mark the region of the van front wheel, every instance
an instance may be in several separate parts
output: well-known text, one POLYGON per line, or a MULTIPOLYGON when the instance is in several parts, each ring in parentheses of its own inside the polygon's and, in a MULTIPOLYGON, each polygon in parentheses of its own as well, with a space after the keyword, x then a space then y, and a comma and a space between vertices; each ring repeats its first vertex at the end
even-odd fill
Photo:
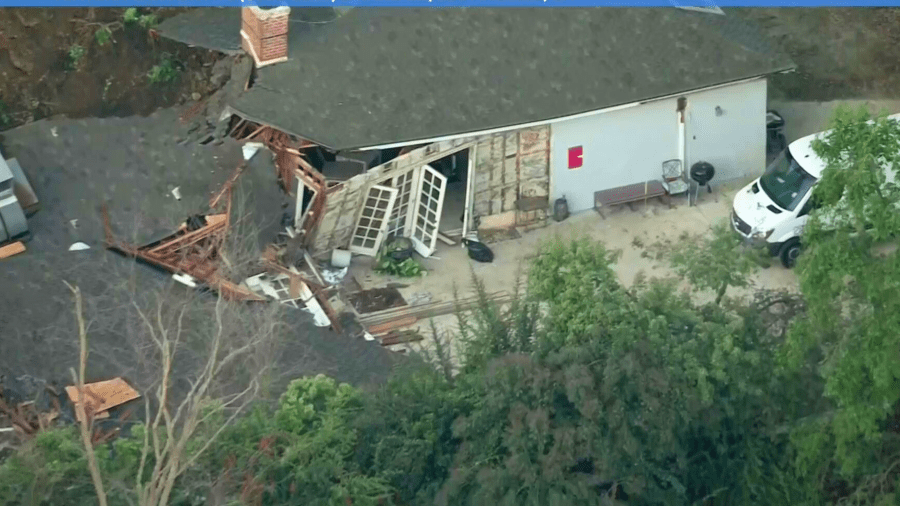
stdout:
POLYGON ((801 251, 801 245, 799 239, 795 238, 788 241, 783 245, 779 256, 784 267, 789 269, 795 266, 797 258, 801 251))

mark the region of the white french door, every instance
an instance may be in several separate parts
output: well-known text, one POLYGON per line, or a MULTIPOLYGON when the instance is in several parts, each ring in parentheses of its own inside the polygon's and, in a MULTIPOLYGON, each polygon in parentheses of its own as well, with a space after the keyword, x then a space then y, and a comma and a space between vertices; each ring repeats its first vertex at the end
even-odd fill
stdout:
POLYGON ((398 189, 375 185, 369 189, 358 219, 350 244, 349 250, 354 253, 372 256, 376 255, 386 234, 388 223, 395 205, 398 189))
POLYGON ((411 216, 410 209, 415 203, 415 192, 418 186, 418 179, 421 172, 421 168, 414 168, 391 177, 391 178, 380 183, 383 185, 389 186, 397 190, 397 198, 387 225, 386 237, 391 238, 399 236, 410 237, 410 232, 411 216))
POLYGON ((426 164, 420 169, 421 174, 417 188, 416 201, 412 214, 411 232, 409 236, 413 243, 416 252, 425 257, 430 256, 435 250, 447 181, 446 177, 426 164))

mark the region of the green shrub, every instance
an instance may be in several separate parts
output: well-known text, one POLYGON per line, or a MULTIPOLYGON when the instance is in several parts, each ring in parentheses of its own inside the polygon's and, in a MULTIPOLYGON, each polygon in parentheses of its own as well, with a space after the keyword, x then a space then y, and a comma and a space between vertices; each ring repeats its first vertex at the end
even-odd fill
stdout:
POLYGON ((138 21, 139 17, 138 13, 137 8, 132 7, 125 10, 123 17, 123 21, 127 24, 133 23, 138 21))
POLYGON ((148 73, 148 78, 151 83, 155 84, 172 82, 177 78, 180 70, 176 61, 168 54, 164 54, 161 59, 159 64, 153 66, 148 73))
POLYGON ((95 31, 94 36, 97 43, 101 46, 105 45, 110 41, 112 37, 112 33, 107 27, 102 27, 95 31))
POLYGON ((155 27, 158 23, 158 19, 156 15, 152 14, 148 14, 146 15, 141 15, 137 21, 140 26, 146 29, 150 29, 155 27))
POLYGON ((84 56, 86 52, 85 48, 77 44, 73 44, 69 49, 68 54, 69 62, 72 67, 75 67, 84 56))
POLYGON ((375 271, 384 274, 393 275, 403 277, 415 277, 424 275, 426 271, 422 265, 412 258, 407 259, 399 262, 389 257, 383 257, 378 260, 376 264, 375 271))

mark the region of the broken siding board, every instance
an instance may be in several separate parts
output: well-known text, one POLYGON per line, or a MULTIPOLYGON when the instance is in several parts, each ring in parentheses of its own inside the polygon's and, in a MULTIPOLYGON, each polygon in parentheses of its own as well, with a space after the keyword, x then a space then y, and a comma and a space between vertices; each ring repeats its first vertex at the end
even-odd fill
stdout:
POLYGON ((340 215, 340 208, 345 196, 346 189, 341 189, 330 195, 325 204, 325 207, 322 211, 322 216, 318 227, 316 227, 316 236, 313 242, 313 250, 319 252, 326 251, 338 219, 340 215))
POLYGON ((517 131, 514 131, 503 134, 504 151, 504 158, 510 158, 515 157, 518 151, 518 146, 517 131))
POLYGON ((549 138, 549 129, 545 127, 539 128, 527 129, 520 131, 521 141, 520 150, 522 154, 530 154, 539 151, 545 151, 546 140, 549 138))
POLYGON ((519 183, 516 171, 516 157, 504 160, 503 175, 504 183, 501 188, 502 213, 513 209, 515 202, 518 198, 518 189, 519 183))
POLYGON ((330 198, 328 202, 331 205, 326 205, 323 218, 332 218, 332 226, 321 231, 325 233, 320 237, 316 241, 323 251, 327 251, 331 249, 334 241, 334 236, 340 223, 340 220, 344 213, 348 196, 351 191, 348 186, 336 191, 330 198))
POLYGON ((473 211, 476 216, 485 216, 490 214, 490 204, 489 193, 484 191, 474 193, 473 200, 473 211))

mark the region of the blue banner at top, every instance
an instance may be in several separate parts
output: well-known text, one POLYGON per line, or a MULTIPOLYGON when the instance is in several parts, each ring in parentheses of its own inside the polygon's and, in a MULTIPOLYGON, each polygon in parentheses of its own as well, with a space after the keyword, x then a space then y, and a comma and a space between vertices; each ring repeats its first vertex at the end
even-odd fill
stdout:
POLYGON ((684 7, 721 14, 718 7, 833 7, 900 6, 900 0, 718 0, 714 2, 667 0, 141 0, 136 3, 132 0, 0 0, 0 6, 5 7, 244 7, 255 6, 264 8, 281 6, 302 7, 434 7, 438 8, 457 7, 618 7, 684 7))

